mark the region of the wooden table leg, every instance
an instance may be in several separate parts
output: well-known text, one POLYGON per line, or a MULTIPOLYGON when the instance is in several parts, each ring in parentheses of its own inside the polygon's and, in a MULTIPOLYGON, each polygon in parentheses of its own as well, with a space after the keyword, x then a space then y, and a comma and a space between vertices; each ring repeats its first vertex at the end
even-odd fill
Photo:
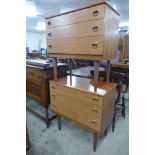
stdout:
POLYGON ((72 59, 70 57, 69 62, 69 68, 70 80, 70 85, 72 85, 72 59))
POLYGON ((104 136, 107 136, 107 129, 105 129, 104 134, 104 136))
POLYGON ((98 134, 94 132, 93 135, 94 133, 93 142, 93 148, 94 152, 96 152, 97 140, 97 138, 98 134))
POLYGON ((30 148, 29 133, 28 134, 27 123, 26 125, 26 150, 27 152, 30 148))
POLYGON ((57 115, 58 127, 59 130, 61 130, 61 119, 60 115, 57 115))
POLYGON ((94 86, 94 90, 96 93, 97 89, 98 82, 99 74, 99 61, 95 61, 94 68, 94 83, 95 81, 94 86))
POLYGON ((46 119, 46 123, 48 129, 49 127, 49 121, 48 110, 48 106, 45 107, 46 119))
POLYGON ((122 100, 122 115, 125 120, 125 99, 123 95, 122 100))
POLYGON ((109 83, 110 76, 110 72, 111 66, 110 60, 107 61, 106 72, 106 83, 109 83))
POLYGON ((116 113, 116 106, 117 100, 114 105, 114 115, 112 123, 112 132, 114 132, 115 126, 116 113))
POLYGON ((57 58, 53 58, 53 66, 54 76, 54 80, 57 80, 57 58))

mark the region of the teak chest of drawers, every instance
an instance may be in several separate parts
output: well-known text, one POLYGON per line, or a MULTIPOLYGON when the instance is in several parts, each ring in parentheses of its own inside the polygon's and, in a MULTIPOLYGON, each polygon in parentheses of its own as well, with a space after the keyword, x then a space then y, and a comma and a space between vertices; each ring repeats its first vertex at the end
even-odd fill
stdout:
POLYGON ((62 116, 83 126, 93 131, 94 133, 94 151, 96 150, 97 136, 99 134, 106 133, 107 128, 110 123, 113 119, 113 125, 112 127, 114 131, 114 122, 115 101, 116 85, 112 83, 108 83, 98 82, 99 64, 99 60, 107 60, 107 72, 106 79, 109 79, 110 67, 110 60, 115 58, 118 44, 119 15, 108 3, 104 1, 87 7, 57 15, 45 18, 46 26, 47 50, 49 56, 54 58, 54 74, 55 76, 53 81, 50 81, 50 93, 52 109, 57 114, 58 120, 58 127, 60 131, 61 125, 60 117, 62 116), (95 60, 95 67, 94 80, 86 79, 72 76, 72 62, 70 58, 70 77, 68 76, 65 78, 57 79, 57 70, 56 59, 57 57, 73 58, 80 59, 95 60))
POLYGON ((63 57, 84 59, 95 60, 109 60, 115 58, 118 42, 119 15, 110 5, 104 2, 98 4, 84 8, 83 8, 62 14, 46 18, 47 42, 47 50, 49 55, 52 55, 52 57, 58 57, 63 56, 63 57))
MULTIPOLYGON (((68 75, 67 77, 61 78, 57 80, 50 81, 50 91, 52 111, 53 111, 59 115, 57 116, 62 116, 87 128, 91 130, 96 134, 103 134, 107 128, 108 126, 112 121, 114 117, 114 112, 116 93, 116 85, 112 83, 108 83, 99 82, 97 87, 97 91, 95 93, 94 90, 93 80, 78 77, 72 76, 72 86, 70 83, 70 78, 68 75)), ((59 122, 59 129, 61 128, 60 125, 60 119, 59 122)))

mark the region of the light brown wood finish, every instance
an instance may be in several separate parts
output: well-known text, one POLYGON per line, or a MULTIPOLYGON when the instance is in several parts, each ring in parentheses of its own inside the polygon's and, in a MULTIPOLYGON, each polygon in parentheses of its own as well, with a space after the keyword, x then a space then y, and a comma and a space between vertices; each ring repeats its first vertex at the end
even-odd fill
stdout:
POLYGON ((50 83, 52 110, 60 115, 62 115, 71 120, 98 133, 102 133, 106 129, 113 117, 114 113, 114 109, 110 109, 113 107, 114 108, 115 91, 116 85, 112 83, 107 84, 105 83, 99 82, 97 87, 98 87, 97 92, 94 92, 94 89, 91 90, 90 88, 92 84, 92 80, 88 79, 84 79, 79 77, 72 76, 72 86, 70 85, 69 80, 69 76, 66 78, 62 78, 57 80, 51 81, 50 82, 50 83))
POLYGON ((122 68, 129 69, 129 64, 112 64, 112 67, 117 67, 122 68))
MULTIPOLYGON (((73 76, 72 77, 72 83, 74 84, 70 85, 70 76, 65 76, 67 77, 60 78, 56 80, 52 80, 53 85, 54 83, 57 84, 69 87, 75 90, 77 90, 77 89, 81 91, 82 92, 87 92, 97 95, 97 96, 104 95, 109 91, 110 91, 115 84, 111 83, 104 83, 99 81, 97 86, 97 90, 98 91, 94 92, 94 80, 84 78, 73 76)), ((51 84, 51 81, 50 82, 51 84)))
POLYGON ((55 27, 62 26, 70 24, 74 24, 76 23, 83 22, 91 20, 95 20, 97 19, 104 18, 104 12, 105 4, 101 4, 103 5, 96 6, 89 8, 81 10, 80 9, 80 13, 79 15, 79 11, 72 12, 68 14, 63 14, 65 15, 58 16, 51 18, 49 18, 45 20, 46 22, 46 27, 47 29, 51 27, 55 27))
MULTIPOLYGON (((89 37, 77 38, 59 39, 47 40, 47 49, 49 53, 64 54, 79 54, 84 55, 82 54, 93 55, 102 55, 103 52, 102 49, 104 45, 103 41, 103 37, 101 36, 97 36, 95 37, 89 37)), ((60 55, 59 56, 60 58, 60 55)))
POLYGON ((76 54, 77 55, 73 54, 58 54, 48 53, 48 56, 51 57, 55 57, 60 58, 60 56, 64 58, 69 58, 78 59, 93 60, 105 60, 107 59, 103 59, 103 57, 99 55, 90 55, 82 54, 84 55, 76 54))
POLYGON ((103 46, 103 51, 104 51, 103 55, 103 59, 110 60, 114 58, 115 58, 117 49, 118 47, 118 37, 119 21, 119 16, 112 10, 107 6, 106 5, 105 12, 105 24, 104 22, 105 27, 104 34, 105 34, 104 39, 104 45, 106 46, 103 46))
POLYGON ((54 26, 47 26, 47 50, 49 54, 49 56, 55 56, 57 53, 59 58, 63 56, 66 55, 65 57, 74 57, 75 54, 78 59, 82 58, 81 57, 88 60, 87 55, 92 56, 93 61, 94 60, 109 60, 115 58, 118 42, 118 35, 119 17, 114 10, 109 7, 109 5, 102 4, 102 5, 95 6, 91 8, 84 9, 66 14, 47 19, 46 18, 46 23, 48 23, 49 19, 54 26), (94 26, 94 30, 96 31, 96 25, 98 29, 97 32, 92 32, 91 31, 94 26), (95 12, 93 16, 92 14, 93 10, 95 12), (84 14, 82 13, 85 12, 84 14), (64 23, 67 22, 69 23, 64 23), (96 56, 95 58, 93 57, 96 56))
MULTIPOLYGON (((47 49, 49 56, 54 57, 60 57, 71 58, 97 60, 109 60, 115 57, 116 49, 117 51, 117 42, 118 31, 119 15, 107 2, 103 2, 97 4, 62 14, 47 18, 46 17, 47 39, 47 49), (99 28, 98 30, 94 29, 95 32, 91 32, 92 27, 95 23, 99 28)), ((68 77, 51 81, 50 84, 51 99, 52 107, 51 105, 52 110, 60 116, 64 117, 85 127, 92 130, 94 133, 94 151, 96 150, 97 138, 97 134, 100 134, 104 132, 114 117, 114 106, 115 102, 116 85, 112 83, 103 83, 101 82, 95 83, 97 76, 96 76, 95 80, 86 79, 72 76, 72 85, 70 84, 71 80, 69 76, 68 77), (98 89, 94 92, 94 86, 98 89)), ((58 122, 60 125, 60 120, 58 117, 58 122)))
POLYGON ((70 25, 68 25, 52 28, 48 28, 46 33, 47 39, 51 39, 64 38, 69 38, 80 37, 93 36, 104 35, 104 24, 103 19, 99 19, 97 20, 89 21, 81 23, 74 24, 70 25))

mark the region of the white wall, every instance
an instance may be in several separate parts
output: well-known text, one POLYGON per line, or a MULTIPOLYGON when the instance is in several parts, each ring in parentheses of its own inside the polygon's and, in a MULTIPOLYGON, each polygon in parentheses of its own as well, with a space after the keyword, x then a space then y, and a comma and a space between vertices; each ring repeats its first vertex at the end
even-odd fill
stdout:
POLYGON ((37 51, 41 49, 39 48, 45 48, 46 50, 46 33, 44 32, 40 33, 36 32, 26 32, 26 41, 28 48, 29 46, 29 51, 31 52, 33 50, 37 50, 37 51))

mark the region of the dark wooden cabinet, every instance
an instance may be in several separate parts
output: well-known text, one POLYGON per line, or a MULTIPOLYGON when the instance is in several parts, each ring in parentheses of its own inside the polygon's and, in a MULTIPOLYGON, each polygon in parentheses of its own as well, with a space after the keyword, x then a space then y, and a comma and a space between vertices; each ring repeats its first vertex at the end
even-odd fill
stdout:
MULTIPOLYGON (((46 111, 46 117, 44 119, 46 120, 47 126, 49 126, 48 109, 48 107, 50 103, 49 86, 49 80, 50 80, 54 78, 53 70, 53 66, 51 65, 52 66, 43 67, 31 65, 26 65, 26 92, 28 96, 30 96, 38 101, 45 107, 46 111)), ((58 66, 58 77, 61 77, 66 76, 67 72, 67 64, 63 63, 59 63, 58 66)), ((31 111, 35 112, 32 109, 31 110, 31 111)), ((30 110, 30 108, 26 108, 30 110)))

